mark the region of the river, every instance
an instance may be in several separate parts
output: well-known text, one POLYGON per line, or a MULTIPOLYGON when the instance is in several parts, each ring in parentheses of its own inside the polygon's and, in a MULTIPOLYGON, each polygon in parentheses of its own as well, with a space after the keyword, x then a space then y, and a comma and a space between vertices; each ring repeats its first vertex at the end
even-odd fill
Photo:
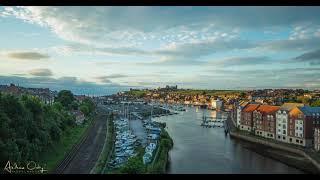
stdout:
POLYGON ((229 135, 225 135, 223 128, 216 127, 214 128, 207 128, 200 126, 203 114, 213 117, 218 117, 222 115, 220 112, 192 107, 186 107, 186 111, 176 115, 164 116, 157 118, 153 118, 157 121, 166 122, 167 126, 166 129, 174 142, 174 148, 169 152, 170 160, 170 164, 167 172, 175 174, 178 173, 206 174, 217 173, 234 173, 238 174, 247 173, 253 174, 260 173, 264 173, 268 174, 273 173, 282 173, 299 174, 304 172, 287 165, 256 153, 246 148, 248 143, 234 139, 230 139, 229 135))

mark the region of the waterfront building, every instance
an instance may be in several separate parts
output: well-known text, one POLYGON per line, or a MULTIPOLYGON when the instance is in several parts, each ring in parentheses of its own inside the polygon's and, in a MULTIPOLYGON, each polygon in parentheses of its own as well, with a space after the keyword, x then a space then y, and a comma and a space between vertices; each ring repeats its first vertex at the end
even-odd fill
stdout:
POLYGON ((284 103, 277 112, 276 115, 276 139, 279 141, 285 142, 289 143, 289 137, 288 139, 289 129, 289 113, 292 109, 296 107, 301 107, 305 105, 301 103, 284 103))
POLYGON ((223 106, 223 101, 219 99, 214 99, 216 100, 212 100, 211 103, 211 108, 217 110, 222 110, 223 106))
POLYGON ((240 124, 241 118, 241 113, 244 108, 249 104, 249 102, 243 101, 239 103, 236 108, 236 124, 239 129, 241 124, 241 122, 240 124))
POLYGON ((316 151, 320 151, 320 129, 318 126, 316 129, 315 127, 314 134, 314 148, 316 151))
POLYGON ((253 111, 254 111, 261 105, 257 104, 249 104, 242 110, 241 114, 241 118, 240 123, 241 124, 240 129, 243 130, 251 132, 253 128, 253 111))
POLYGON ((304 106, 302 107, 297 107, 291 110, 289 114, 289 143, 290 143, 306 147, 311 147, 313 143, 314 139, 314 128, 319 127, 320 119, 320 107, 314 107, 304 106))
POLYGON ((275 138, 275 134, 276 128, 275 129, 276 123, 276 112, 281 108, 278 106, 265 105, 261 105, 253 111, 253 130, 255 134, 255 135, 262 136, 262 137, 274 139, 275 138))

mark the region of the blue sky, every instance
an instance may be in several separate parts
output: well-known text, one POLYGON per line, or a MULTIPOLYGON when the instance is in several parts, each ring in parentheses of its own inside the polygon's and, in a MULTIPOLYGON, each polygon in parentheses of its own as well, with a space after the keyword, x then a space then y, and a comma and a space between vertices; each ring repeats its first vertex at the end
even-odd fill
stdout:
POLYGON ((224 7, 219 7, 0 7, 0 79, 2 85, 14 82, 24 86, 37 87, 44 87, 49 86, 53 89, 71 89, 77 93, 85 93, 102 94, 108 90, 127 89, 131 87, 152 88, 168 85, 177 85, 184 88, 205 89, 236 89, 259 88, 304 88, 315 89, 320 88, 320 7, 224 7))

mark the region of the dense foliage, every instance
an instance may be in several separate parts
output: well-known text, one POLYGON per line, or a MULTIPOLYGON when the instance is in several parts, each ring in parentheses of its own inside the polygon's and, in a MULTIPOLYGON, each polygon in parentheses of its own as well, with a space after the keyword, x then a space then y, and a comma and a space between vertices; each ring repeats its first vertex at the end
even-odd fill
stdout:
POLYGON ((153 174, 157 173, 161 173, 161 174, 166 172, 166 167, 168 160, 168 154, 169 150, 173 147, 173 141, 167 132, 163 129, 161 133, 160 144, 158 155, 154 161, 155 163, 148 168, 148 173, 152 173, 153 174))
MULTIPOLYGON (((39 161, 41 157, 41 154, 54 145, 54 143, 59 141, 64 131, 75 126, 75 117, 70 112, 69 105, 74 104, 74 99, 72 93, 64 91, 66 93, 60 92, 56 102, 50 105, 42 103, 39 98, 33 96, 25 95, 18 97, 8 94, 0 94, 0 164, 5 164, 8 160, 16 162, 39 161)), ((89 111, 93 110, 90 104, 89 111)))
POLYGON ((74 99, 74 97, 71 91, 67 90, 63 90, 59 92, 57 98, 54 100, 60 102, 64 107, 69 109, 73 108, 74 104, 73 105, 74 99))
POLYGON ((316 107, 320 107, 320 100, 317 100, 312 103, 311 102, 311 106, 316 107))
POLYGON ((87 98, 83 100, 80 105, 79 108, 82 113, 84 113, 85 116, 87 116, 92 112, 93 112, 95 108, 95 104, 88 98, 87 98))

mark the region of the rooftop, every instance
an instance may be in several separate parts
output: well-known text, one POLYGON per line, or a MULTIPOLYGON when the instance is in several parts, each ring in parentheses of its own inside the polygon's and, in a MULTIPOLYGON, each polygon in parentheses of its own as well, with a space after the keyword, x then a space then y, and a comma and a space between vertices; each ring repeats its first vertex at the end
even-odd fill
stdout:
POLYGON ((310 115, 309 116, 313 115, 313 113, 320 113, 320 107, 314 107, 305 106, 301 107, 298 107, 300 110, 301 111, 306 115, 310 115))
POLYGON ((248 104, 243 110, 243 112, 253 112, 255 110, 259 107, 259 104, 248 104))
POLYGON ((266 105, 260 105, 258 109, 257 110, 263 113, 272 113, 279 110, 280 108, 280 106, 276 106, 266 105))
POLYGON ((290 111, 292 109, 296 107, 302 107, 305 105, 301 103, 284 103, 280 108, 280 110, 290 111))

